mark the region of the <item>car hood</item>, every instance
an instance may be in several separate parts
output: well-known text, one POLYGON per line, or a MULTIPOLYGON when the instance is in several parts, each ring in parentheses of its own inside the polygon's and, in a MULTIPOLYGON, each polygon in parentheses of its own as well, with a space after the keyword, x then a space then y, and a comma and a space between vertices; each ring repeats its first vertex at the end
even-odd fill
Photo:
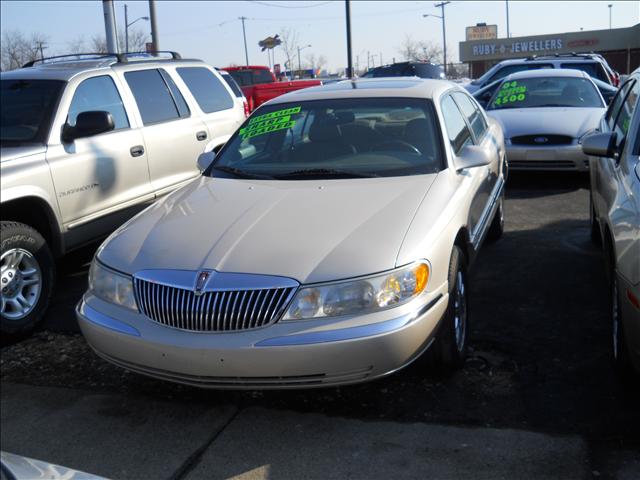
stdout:
POLYGON ((287 181, 259 181, 202 177, 153 205, 116 231, 103 245, 98 254, 100 261, 113 268, 131 274, 146 269, 176 269, 187 270, 212 269, 218 271, 285 276, 303 283, 320 282, 379 272, 393 268, 402 242, 416 212, 437 174, 406 177, 364 179, 287 181))
POLYGON ((16 159, 39 154, 43 153, 47 150, 45 146, 38 145, 36 146, 6 147, 2 147, 0 151, 0 162, 3 162, 16 159))
POLYGON ((503 129, 505 138, 523 135, 548 134, 565 135, 577 138, 589 130, 597 127, 602 116, 606 112, 605 108, 587 108, 546 107, 542 108, 531 108, 496 110, 489 110, 487 114, 499 121, 503 129))

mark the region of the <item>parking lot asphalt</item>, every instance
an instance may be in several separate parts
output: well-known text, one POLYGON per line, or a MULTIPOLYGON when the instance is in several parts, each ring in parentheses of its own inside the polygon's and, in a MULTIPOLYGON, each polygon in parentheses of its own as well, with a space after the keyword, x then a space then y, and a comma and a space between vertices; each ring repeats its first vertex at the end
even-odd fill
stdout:
MULTIPOLYGON (((385 379, 355 386, 317 390, 281 391, 212 391, 171 384, 125 372, 96 358, 78 333, 73 308, 86 286, 87 264, 96 246, 89 247, 66 258, 59 267, 57 292, 42 328, 35 336, 12 343, 4 340, 0 369, 2 376, 2 449, 60 463, 114 477, 129 477, 116 466, 87 460, 92 455, 61 453, 32 432, 34 427, 63 432, 65 424, 73 425, 80 417, 75 436, 105 422, 99 408, 80 410, 40 402, 33 406, 26 399, 70 395, 73 406, 86 397, 125 406, 116 408, 125 424, 111 433, 125 437, 127 422, 146 424, 142 436, 153 442, 111 442, 115 463, 120 449, 138 451, 149 462, 166 462, 157 475, 174 478, 225 477, 242 474, 243 478, 288 478, 317 477, 354 478, 389 477, 391 471, 368 459, 379 457, 410 473, 429 472, 439 478, 470 472, 493 478, 575 477, 640 478, 640 387, 622 383, 612 370, 606 287, 601 253, 589 240, 588 209, 588 177, 582 174, 513 174, 507 183, 506 230, 501 240, 485 244, 472 272, 470 357, 462 370, 447 378, 431 371, 420 361, 385 379), (166 428, 184 435, 189 447, 176 452, 173 464, 166 428), (210 426, 205 434, 197 430, 198 418, 210 426), (305 446, 332 461, 311 457, 305 446), (337 467, 342 462, 353 462, 354 470, 337 467), (510 470, 514 465, 529 465, 532 469, 510 470), (436 448, 428 439, 443 439, 436 448), (353 451, 360 437, 362 450, 353 451), (184 434, 194 428, 193 437, 184 434)), ((97 430, 95 441, 111 434, 107 424, 97 430)))

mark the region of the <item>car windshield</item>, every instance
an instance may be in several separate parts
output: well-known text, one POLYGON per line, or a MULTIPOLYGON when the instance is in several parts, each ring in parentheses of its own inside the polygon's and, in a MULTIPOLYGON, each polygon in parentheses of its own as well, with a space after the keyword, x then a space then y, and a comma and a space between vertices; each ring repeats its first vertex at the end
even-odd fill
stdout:
POLYGON ((425 174, 439 171, 443 164, 437 124, 432 103, 424 99, 396 98, 363 98, 312 101, 274 105, 260 108, 227 143, 207 172, 209 176, 266 179, 300 179, 386 177, 425 174))
POLYGON ((253 70, 235 70, 229 71, 229 73, 237 83, 238 85, 243 86, 248 86, 258 84, 273 83, 273 78, 271 74, 268 70, 260 69, 253 70))
POLYGON ((596 88, 591 81, 583 78, 565 77, 537 77, 504 81, 494 94, 489 104, 488 110, 517 108, 552 107, 570 107, 595 108, 604 106, 599 94, 596 88))
POLYGON ((0 143, 4 147, 39 144, 44 144, 48 135, 53 114, 65 82, 52 80, 4 80, 0 82, 1 87, 0 102, 0 143))

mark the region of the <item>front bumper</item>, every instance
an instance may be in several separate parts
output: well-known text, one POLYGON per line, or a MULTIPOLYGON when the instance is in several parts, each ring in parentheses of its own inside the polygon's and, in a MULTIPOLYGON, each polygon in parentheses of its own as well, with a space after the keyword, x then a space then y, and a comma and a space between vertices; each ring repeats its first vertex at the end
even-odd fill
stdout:
POLYGON ((546 146, 526 145, 506 145, 506 152, 510 170, 535 170, 582 171, 589 171, 589 157, 585 155, 582 151, 581 145, 576 144, 546 146))
POLYGON ((85 338, 98 355, 119 366, 143 374, 171 381, 204 387, 223 388, 304 388, 357 383, 384 376, 404 367, 420 355, 430 344, 446 309, 448 296, 445 285, 439 291, 426 294, 401 307, 358 317, 288 322, 278 322, 268 327, 238 332, 212 333, 190 332, 163 326, 140 314, 106 302, 90 294, 85 295, 76 310, 78 321, 85 338))

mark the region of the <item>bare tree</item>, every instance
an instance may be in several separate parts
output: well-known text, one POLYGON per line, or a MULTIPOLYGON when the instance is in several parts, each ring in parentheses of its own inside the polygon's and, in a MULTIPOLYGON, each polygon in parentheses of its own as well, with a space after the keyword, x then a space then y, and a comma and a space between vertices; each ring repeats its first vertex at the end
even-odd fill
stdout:
POLYGON ((0 53, 0 68, 4 71, 19 68, 26 63, 40 58, 44 56, 44 52, 47 48, 47 37, 39 33, 35 33, 27 37, 21 32, 16 30, 3 32, 0 53))
POLYGON ((314 70, 314 71, 321 70, 327 63, 326 57, 320 54, 317 58, 312 52, 305 57, 305 62, 303 62, 304 68, 308 68, 314 70))
POLYGON ((299 36, 298 32, 294 29, 286 27, 282 27, 279 35, 281 42, 281 46, 287 59, 286 65, 288 69, 293 70, 293 66, 291 62, 293 57, 294 59, 297 54, 297 49, 299 45, 299 36))
POLYGON ((429 61, 435 63, 442 63, 442 51, 439 46, 427 41, 415 41, 410 35, 406 35, 402 44, 398 51, 407 61, 429 61))
MULTIPOLYGON (((147 36, 145 33, 137 29, 129 29, 129 52, 136 52, 145 51, 147 36)), ((108 53, 106 38, 102 35, 94 35, 91 39, 88 48, 83 50, 96 53, 108 53)), ((120 52, 124 52, 126 47, 125 31, 120 31, 118 34, 118 44, 120 52)))

